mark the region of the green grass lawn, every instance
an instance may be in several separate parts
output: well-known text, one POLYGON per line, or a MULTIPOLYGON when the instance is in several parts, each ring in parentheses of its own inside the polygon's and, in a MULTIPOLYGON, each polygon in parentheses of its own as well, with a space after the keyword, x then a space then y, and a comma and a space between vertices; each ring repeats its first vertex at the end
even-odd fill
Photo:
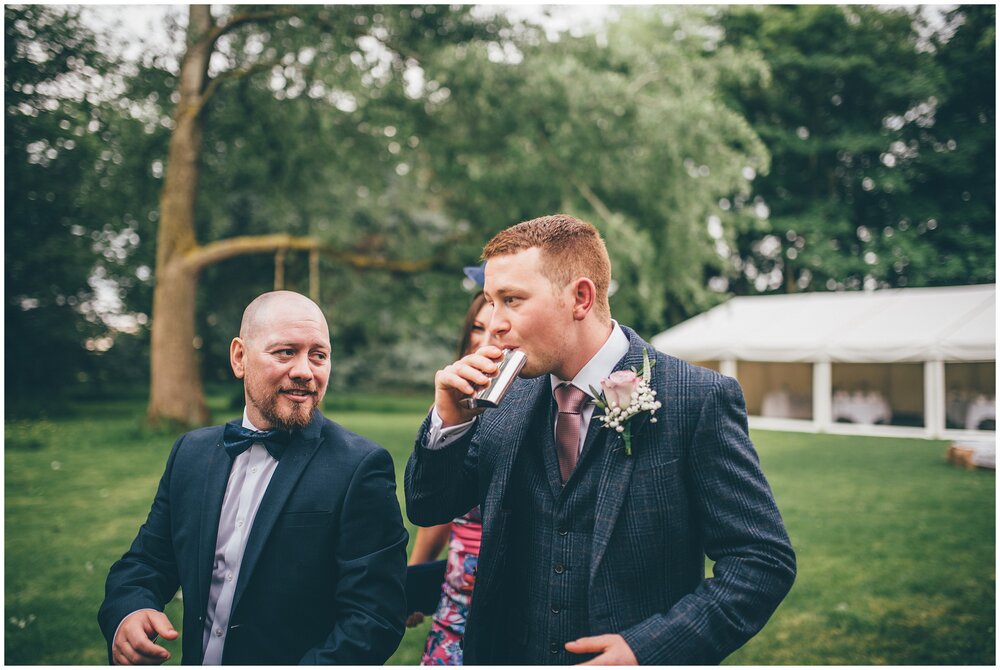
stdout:
MULTIPOLYGON (((758 431, 753 436, 798 555, 798 578, 791 592, 762 633, 725 662, 737 664, 995 664, 995 478, 993 472, 960 470, 944 464, 944 442, 812 435, 758 431)), ((68 417, 25 421, 9 420, 5 426, 5 663, 10 664, 106 664, 105 646, 95 619, 108 567, 124 552, 146 514, 175 434, 142 428, 143 401, 81 402, 68 417)), ((328 403, 327 415, 386 446, 395 456, 400 500, 403 468, 416 430, 431 400, 429 395, 387 398, 373 395, 328 403)), ((409 630, 390 664, 417 664, 428 626, 409 630)), ((214 397, 212 407, 219 420, 229 419, 228 398, 214 397)), ((180 627, 180 604, 174 600, 167 609, 174 623, 180 627)), ((174 642, 172 662, 179 662, 179 643, 174 642)))

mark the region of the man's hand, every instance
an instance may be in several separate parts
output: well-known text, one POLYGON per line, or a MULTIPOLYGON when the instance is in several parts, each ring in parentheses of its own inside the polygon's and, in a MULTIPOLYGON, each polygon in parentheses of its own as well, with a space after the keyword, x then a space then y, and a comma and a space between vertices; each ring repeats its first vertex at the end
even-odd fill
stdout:
POLYGON ((116 634, 112 648, 112 658, 114 663, 120 665, 144 665, 161 664, 170 658, 170 653, 164 648, 152 642, 159 636, 167 640, 173 640, 178 637, 178 633, 164 613, 154 610, 140 610, 131 614, 122 621, 116 634))
POLYGON ((566 643, 565 647, 568 652, 576 654, 587 654, 598 653, 596 657, 579 665, 597 665, 612 666, 639 665, 636 657, 623 637, 616 634, 607 634, 582 638, 566 643))
POLYGON ((467 409, 459 404, 460 400, 469 397, 479 388, 485 387, 498 369, 497 361, 504 356, 500 348, 488 345, 437 372, 435 376, 435 407, 445 428, 467 422, 483 412, 483 409, 467 409))

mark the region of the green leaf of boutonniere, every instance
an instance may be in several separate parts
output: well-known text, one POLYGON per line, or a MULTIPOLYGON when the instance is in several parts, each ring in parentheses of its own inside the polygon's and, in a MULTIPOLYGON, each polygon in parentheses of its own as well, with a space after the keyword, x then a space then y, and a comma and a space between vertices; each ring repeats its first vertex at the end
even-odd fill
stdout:
POLYGON ((602 393, 600 392, 591 385, 590 384, 589 388, 594 399, 593 401, 596 406, 602 410, 607 411, 607 407, 606 403, 602 399, 602 393))

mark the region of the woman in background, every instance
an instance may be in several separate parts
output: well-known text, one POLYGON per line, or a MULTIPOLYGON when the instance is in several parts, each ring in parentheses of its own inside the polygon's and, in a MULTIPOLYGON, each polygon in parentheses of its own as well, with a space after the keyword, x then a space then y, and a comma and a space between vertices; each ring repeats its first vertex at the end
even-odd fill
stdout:
MULTIPOLYGON (((480 511, 478 506, 448 524, 418 529, 409 561, 410 565, 435 561, 447 542, 449 549, 441 598, 432 619, 432 624, 421 661, 421 665, 463 665, 461 643, 471 602, 482 532, 480 511)), ((481 291, 474 298, 468 310, 459 349, 459 357, 469 354, 488 343, 489 337, 486 327, 489 320, 490 308, 481 291)), ((407 626, 412 627, 423 621, 423 613, 413 611, 407 619, 407 626)))

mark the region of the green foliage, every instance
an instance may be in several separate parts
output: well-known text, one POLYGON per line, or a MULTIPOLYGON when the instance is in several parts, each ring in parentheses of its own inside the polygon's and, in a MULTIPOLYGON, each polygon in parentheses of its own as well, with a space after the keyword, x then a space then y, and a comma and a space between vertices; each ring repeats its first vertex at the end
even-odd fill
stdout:
POLYGON ((423 66, 435 93, 428 97, 424 145, 447 206, 461 218, 474 222, 482 240, 515 222, 558 211, 576 214, 594 223, 606 236, 620 290, 611 302, 617 317, 648 333, 707 307, 717 300, 705 289, 704 273, 718 264, 703 222, 720 197, 749 192, 743 169, 767 170, 768 153, 750 127, 719 98, 719 79, 753 79, 763 75, 760 60, 731 48, 718 48, 703 12, 673 8, 630 10, 599 35, 567 36, 553 43, 528 30, 506 44, 459 45, 441 51, 423 66))
POLYGON ((959 283, 986 283, 995 281, 996 205, 996 118, 995 111, 996 89, 996 6, 963 6, 950 10, 946 18, 955 31, 948 40, 938 36, 934 41, 936 60, 945 74, 945 84, 934 117, 934 125, 921 133, 921 142, 932 149, 924 152, 908 179, 917 183, 910 205, 914 211, 924 211, 926 217, 937 222, 937 228, 926 234, 934 236, 933 249, 928 250, 926 263, 921 263, 928 285, 959 283))
MULTIPOLYGON (((468 8, 422 7, 340 7, 297 8, 297 18, 241 28, 221 49, 234 68, 272 62, 261 74, 241 77, 221 85, 207 107, 198 232, 202 240, 278 232, 315 236, 338 250, 371 257, 421 260, 463 234, 462 226, 433 203, 425 178, 415 174, 415 155, 422 149, 412 121, 422 102, 405 91, 418 59, 455 42, 480 39, 496 22, 471 20, 468 8)), ((438 368, 450 359, 457 328, 471 296, 461 288, 461 266, 477 262, 479 244, 452 246, 443 271, 415 275, 355 270, 323 258, 320 263, 321 301, 330 319, 337 363, 333 387, 388 384, 426 385, 438 368)), ((206 376, 215 380, 229 377, 226 352, 245 303, 272 286, 274 256, 264 255, 221 263, 203 273, 199 315, 206 376)), ((306 292, 309 278, 305 254, 286 257, 286 287, 306 292)))
POLYGON ((951 25, 961 23, 951 40, 930 32, 918 8, 812 5, 807 6, 740 7, 727 10, 721 20, 726 43, 760 51, 772 71, 770 83, 730 86, 732 98, 773 153, 772 173, 756 181, 753 201, 736 200, 724 219, 726 224, 747 211, 757 211, 761 224, 735 236, 734 258, 728 276, 737 293, 956 284, 994 281, 995 205, 993 146, 995 132, 993 7, 961 7, 950 12, 951 25))
POLYGON ((128 380, 135 363, 111 364, 100 355, 116 334, 102 318, 110 312, 103 289, 111 282, 140 304, 150 296, 133 291, 138 219, 148 213, 135 205, 156 199, 147 182, 131 176, 147 169, 147 142, 138 123, 127 114, 128 100, 114 98, 113 87, 117 65, 97 36, 80 22, 78 12, 33 5, 5 7, 5 218, 5 349, 7 398, 15 411, 31 411, 40 398, 51 398, 81 381, 104 382, 128 380))
MULTIPOLYGON (((546 213, 569 210, 594 222, 606 234, 620 288, 613 305, 617 318, 649 333, 717 301, 704 287, 705 268, 718 266, 700 222, 717 197, 749 190, 740 165, 753 164, 766 170, 767 153, 746 123, 718 101, 716 79, 758 77, 761 64, 730 49, 704 48, 699 32, 707 31, 704 15, 631 13, 609 30, 606 46, 587 36, 548 43, 531 26, 510 26, 500 18, 472 17, 465 9, 423 8, 315 8, 320 12, 348 12, 328 21, 371 28, 385 49, 370 49, 354 36, 311 32, 284 22, 241 29, 221 49, 233 67, 269 60, 280 62, 261 75, 241 77, 218 88, 207 110, 198 235, 205 240, 278 231, 314 235, 342 250, 398 258, 420 258, 441 247, 448 249, 447 272, 408 276, 350 270, 325 261, 321 263, 322 301, 331 318, 338 365, 334 388, 366 384, 426 384, 435 370, 450 359, 454 335, 470 296, 460 288, 458 267, 476 262, 483 243, 502 227, 546 213)), ((224 263, 203 272, 199 314, 205 373, 210 380, 227 378, 226 353, 243 305, 270 285, 273 257, 260 256, 224 263)), ((304 291, 309 277, 304 255, 286 259, 286 286, 304 291)), ((162 75, 150 75, 150 81, 170 81, 162 75)))
POLYGON ((83 236, 84 229, 75 229, 78 192, 65 190, 64 184, 76 182, 81 161, 94 161, 101 147, 86 131, 86 99, 74 105, 61 105, 51 92, 68 78, 69 63, 80 57, 102 61, 93 38, 85 32, 76 34, 77 20, 73 14, 58 22, 45 7, 5 7, 5 221, 5 337, 7 398, 36 389, 49 393, 73 381, 73 369, 82 367, 86 358, 82 340, 96 333, 79 312, 79 306, 94 295, 87 281, 93 261, 90 239, 83 236))
MULTIPOLYGON (((899 664, 992 665, 995 661, 995 474, 962 470, 944 464, 944 442, 814 435, 755 431, 753 436, 798 557, 799 574, 792 591, 760 634, 728 660, 726 664, 899 664)), ((84 402, 73 406, 75 417, 9 422, 5 427, 5 663, 11 664, 106 664, 105 648, 95 620, 108 568, 127 548, 147 512, 169 448, 176 435, 140 427, 144 398, 111 402, 84 402)), ((401 504, 403 468, 431 397, 427 394, 402 397, 382 394, 327 397, 327 415, 386 446, 393 455, 401 504)), ((428 623, 409 631, 389 664, 417 664, 428 623)), ((228 407, 229 394, 221 390, 208 401, 220 418, 236 413, 228 407)), ((181 625, 180 602, 174 600, 167 611, 175 625, 181 625)), ((180 642, 169 645, 179 663, 180 642)))
MULTIPOLYGON (((995 255, 995 8, 962 6, 948 11, 944 30, 929 33, 915 9, 817 6, 703 8, 672 6, 622 8, 598 31, 549 38, 541 28, 464 5, 222 6, 221 19, 269 13, 270 19, 248 21, 221 37, 209 72, 218 82, 206 103, 197 211, 198 241, 280 232, 317 237, 338 250, 375 258, 421 259, 441 254, 433 270, 415 275, 351 269, 326 257, 320 261, 320 300, 330 317, 336 359, 334 387, 429 384, 433 370, 448 362, 470 294, 461 287, 461 266, 476 263, 483 243, 505 226, 540 215, 564 211, 592 221, 606 236, 614 267, 613 315, 648 336, 738 293, 994 281, 995 255)), ((175 48, 126 63, 69 8, 5 6, 6 330, 8 403, 15 412, 37 412, 37 396, 83 383, 94 392, 107 393, 146 379, 158 202, 172 122, 184 29, 173 25, 175 48)), ((207 267, 199 279, 197 339, 206 380, 229 380, 228 348, 246 302, 273 286, 275 256, 261 253, 207 267)), ((290 252, 285 259, 285 287, 307 292, 310 274, 305 254, 290 252)))

